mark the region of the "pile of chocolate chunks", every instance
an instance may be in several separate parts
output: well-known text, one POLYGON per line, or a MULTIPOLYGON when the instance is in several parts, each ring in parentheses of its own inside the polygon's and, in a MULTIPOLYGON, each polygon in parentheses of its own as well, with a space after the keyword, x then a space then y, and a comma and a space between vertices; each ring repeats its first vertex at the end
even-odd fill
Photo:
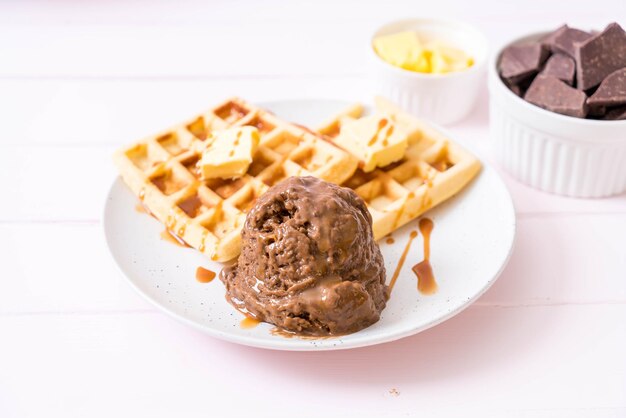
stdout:
POLYGON ((602 32, 594 33, 587 32, 564 25, 537 41, 515 44, 506 48, 499 58, 498 69, 503 82, 516 94, 528 102, 553 112, 575 117, 608 120, 626 120, 626 32, 616 23, 611 23, 602 32))

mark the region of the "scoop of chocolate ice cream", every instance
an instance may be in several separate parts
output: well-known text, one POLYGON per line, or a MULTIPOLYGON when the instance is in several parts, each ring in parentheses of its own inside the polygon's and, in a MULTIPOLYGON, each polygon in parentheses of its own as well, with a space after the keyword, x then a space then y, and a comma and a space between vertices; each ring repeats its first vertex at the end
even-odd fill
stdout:
POLYGON ((351 190, 311 177, 292 177, 274 186, 262 195, 248 214, 242 233, 242 252, 236 264, 223 270, 220 276, 227 289, 227 300, 240 310, 248 312, 261 320, 300 334, 318 336, 347 334, 357 331, 376 322, 385 306, 388 292, 385 282, 385 270, 380 250, 373 238, 371 217, 362 199, 351 190))

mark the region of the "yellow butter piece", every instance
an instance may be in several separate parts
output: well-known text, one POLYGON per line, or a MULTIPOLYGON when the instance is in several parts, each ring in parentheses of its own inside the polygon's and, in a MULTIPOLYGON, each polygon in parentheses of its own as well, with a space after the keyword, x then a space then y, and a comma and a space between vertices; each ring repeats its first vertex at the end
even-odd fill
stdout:
POLYGON ((348 122, 342 126, 340 133, 334 140, 335 143, 357 157, 360 161, 360 167, 365 172, 373 171, 377 167, 382 167, 404 158, 408 144, 408 135, 394 122, 390 116, 383 114, 376 114, 348 122))
POLYGON ((402 66, 402 68, 412 71, 424 73, 428 73, 432 72, 431 51, 423 49, 421 53, 417 59, 402 66))
POLYGON ((439 74, 465 70, 473 65, 473 59, 461 50, 437 41, 422 43, 417 33, 412 31, 406 31, 393 34, 380 36, 374 39, 373 44, 375 50, 382 59, 395 66, 408 70, 416 72, 439 74))
POLYGON ((221 178, 227 179, 241 177, 246 173, 258 146, 260 138, 258 128, 250 126, 243 126, 241 127, 231 128, 221 131, 215 132, 211 137, 207 139, 208 146, 203 150, 201 159, 197 162, 202 179, 221 178))
POLYGON ((376 96, 374 100, 376 111, 380 113, 388 115, 395 124, 407 136, 408 144, 411 145, 421 140, 422 136, 422 131, 420 122, 414 117, 409 115, 402 110, 390 101, 381 96, 376 96))
POLYGON ((427 47, 432 51, 432 73, 444 73, 464 70, 473 65, 473 61, 466 53, 459 49, 436 41, 427 47))
POLYGON ((400 67, 411 66, 417 66, 422 54, 423 48, 421 43, 416 33, 412 31, 406 31, 398 33, 376 37, 373 42, 374 49, 381 58, 391 64, 400 67))
POLYGON ((431 72, 435 74, 440 74, 450 72, 450 66, 444 55, 440 51, 436 49, 432 51, 431 60, 431 72))

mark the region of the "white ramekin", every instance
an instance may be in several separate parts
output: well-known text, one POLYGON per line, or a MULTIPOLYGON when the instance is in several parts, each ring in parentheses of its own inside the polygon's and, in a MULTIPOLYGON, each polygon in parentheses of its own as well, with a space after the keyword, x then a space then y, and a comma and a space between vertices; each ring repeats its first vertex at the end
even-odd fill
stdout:
POLYGON ((479 31, 466 24, 454 21, 434 19, 407 19, 389 23, 378 29, 370 40, 370 52, 376 92, 392 101, 411 114, 444 125, 459 121, 469 114, 484 87, 484 75, 487 58, 487 41, 479 31), (420 34, 448 43, 461 49, 474 59, 474 64, 467 70, 442 74, 430 74, 414 72, 393 66, 380 58, 373 48, 373 39, 378 36, 400 32, 407 30, 413 30, 420 34))
MULTIPOLYGON (((526 184, 544 191, 575 197, 605 197, 626 191, 626 120, 615 121, 590 120, 561 115, 528 103, 508 89, 499 76, 496 63, 505 47, 493 55, 489 67, 490 119, 492 146, 501 165, 514 177, 526 184)), ((507 45, 538 39, 545 32, 521 38, 507 45)))

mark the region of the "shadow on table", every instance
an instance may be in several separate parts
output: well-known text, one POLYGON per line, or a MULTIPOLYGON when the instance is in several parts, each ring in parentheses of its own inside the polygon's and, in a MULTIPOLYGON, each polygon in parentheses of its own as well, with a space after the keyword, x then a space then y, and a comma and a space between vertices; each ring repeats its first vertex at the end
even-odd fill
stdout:
POLYGON ((438 326, 414 336, 390 343, 357 349, 328 352, 279 352, 238 346, 232 349, 240 352, 241 362, 250 362, 250 367, 267 369, 269 375, 299 376, 309 381, 340 385, 363 386, 379 385, 384 382, 400 386, 406 383, 426 383, 474 374, 478 375, 508 368, 506 364, 524 362, 524 358, 541 345, 541 340, 551 328, 550 317, 530 322, 523 319, 524 309, 490 308, 477 306, 438 326))
MULTIPOLYGON (((370 347, 330 352, 280 352, 233 345, 228 350, 243 363, 250 362, 250 367, 267 369, 272 375, 299 376, 307 380, 339 385, 344 384, 355 386, 379 385, 383 382, 396 385, 444 380, 470 374, 501 373, 512 364, 523 362, 536 351, 541 351, 557 325, 556 312, 542 307, 505 306, 497 301, 503 293, 506 299, 519 292, 529 294, 525 286, 533 286, 533 280, 522 280, 526 273, 517 271, 532 262, 528 256, 533 254, 533 237, 528 234, 519 234, 516 249, 508 266, 493 289, 497 294, 489 304, 480 301, 457 316, 431 329, 411 337, 393 342, 370 347)), ((557 249, 558 242, 552 242, 557 249)))

